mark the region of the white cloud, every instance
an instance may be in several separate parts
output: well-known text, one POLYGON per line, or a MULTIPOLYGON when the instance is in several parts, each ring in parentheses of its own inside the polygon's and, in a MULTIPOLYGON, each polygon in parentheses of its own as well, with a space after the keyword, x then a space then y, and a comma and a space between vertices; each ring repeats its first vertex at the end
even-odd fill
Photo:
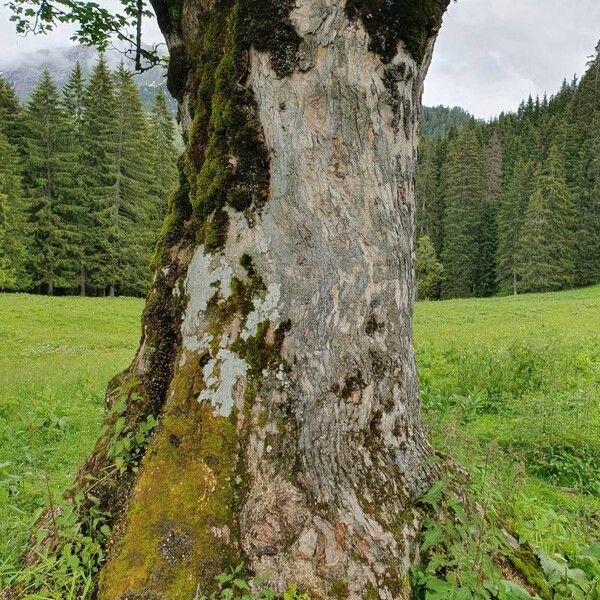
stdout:
MULTIPOLYGON (((40 50, 51 48, 63 47, 76 42, 71 42, 71 38, 76 29, 74 25, 59 24, 54 30, 44 35, 18 35, 15 31, 15 26, 10 20, 11 12, 2 2, 0 6, 0 64, 14 64, 22 55, 40 50)), ((143 33, 145 42, 150 43, 165 42, 155 20, 145 19, 143 33)), ((102 0, 98 2, 105 7, 117 9, 119 4, 116 0, 102 0)))
POLYGON ((595 0, 469 0, 461 0, 451 5, 445 19, 427 81, 424 100, 428 104, 462 105, 479 117, 490 117, 504 110, 515 109, 521 100, 532 94, 554 93, 559 87, 564 77, 570 78, 575 73, 581 73, 600 36, 600 2, 595 0))

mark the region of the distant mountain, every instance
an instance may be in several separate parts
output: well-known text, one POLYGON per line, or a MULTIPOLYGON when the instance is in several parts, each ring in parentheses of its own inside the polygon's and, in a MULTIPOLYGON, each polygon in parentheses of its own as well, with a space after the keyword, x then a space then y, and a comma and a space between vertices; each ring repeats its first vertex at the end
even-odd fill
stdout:
MULTIPOLYGON (((47 68, 50 72, 58 86, 62 87, 66 82, 70 72, 76 62, 80 62, 85 73, 89 73, 98 58, 97 50, 87 47, 78 45, 45 49, 15 57, 0 57, 0 72, 14 87, 20 99, 26 99, 36 84, 43 69, 47 68)), ((135 75, 143 101, 146 105, 153 100, 157 87, 162 87, 166 90, 165 68, 156 67, 148 71, 135 75)), ((110 50, 105 53, 109 65, 114 69, 123 58, 117 50, 110 50)), ((167 92, 170 104, 174 112, 176 104, 167 92)))
POLYGON ((433 107, 424 107, 422 116, 421 135, 428 138, 434 138, 446 135, 453 126, 458 131, 462 130, 467 123, 474 118, 473 116, 461 107, 447 107, 442 105, 433 107))

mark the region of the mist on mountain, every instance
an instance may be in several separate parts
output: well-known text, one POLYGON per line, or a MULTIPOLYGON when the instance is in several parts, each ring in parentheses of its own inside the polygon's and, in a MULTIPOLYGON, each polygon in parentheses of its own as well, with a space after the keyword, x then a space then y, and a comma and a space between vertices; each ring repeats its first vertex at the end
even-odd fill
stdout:
MULTIPOLYGON (((48 69, 59 89, 65 84, 74 65, 79 62, 86 75, 91 71, 98 58, 98 53, 95 49, 80 45, 67 46, 44 49, 15 56, 0 56, 0 74, 12 84, 21 100, 27 99, 38 81, 43 70, 48 69)), ((147 106, 151 103, 155 95, 157 88, 162 87, 166 90, 166 69, 158 66, 144 72, 135 74, 134 78, 139 88, 143 103, 147 106)), ((106 50, 105 57, 112 70, 123 60, 127 68, 133 69, 133 63, 115 48, 106 50)), ((175 113, 176 103, 167 92, 171 110, 175 113)))

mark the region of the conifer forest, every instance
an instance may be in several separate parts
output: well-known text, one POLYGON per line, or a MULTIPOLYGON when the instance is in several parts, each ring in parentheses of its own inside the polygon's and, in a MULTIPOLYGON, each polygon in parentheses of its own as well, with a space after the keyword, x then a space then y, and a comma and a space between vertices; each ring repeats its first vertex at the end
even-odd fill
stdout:
MULTIPOLYGON (((566 80, 555 95, 527 99, 515 110, 483 123, 459 108, 425 107, 416 182, 417 216, 416 248, 419 297, 423 299, 475 297, 548 291, 588 285, 600 281, 600 159, 600 90, 597 84, 600 62, 598 53, 581 79, 566 80)), ((91 295, 144 295, 148 286, 152 254, 171 193, 177 185, 177 130, 162 87, 147 111, 130 72, 122 65, 112 72, 102 58, 87 79, 77 63, 64 89, 57 89, 48 72, 42 74, 31 97, 21 104, 8 81, 0 78, 0 134, 2 191, 0 209, 0 290, 91 295)))
POLYGON ((505 113, 486 123, 474 119, 451 122, 448 128, 427 129, 420 145, 416 186, 419 271, 420 275, 419 293, 422 298, 480 297, 531 292, 542 292, 589 285, 600 282, 600 45, 582 78, 564 82, 557 94, 524 100, 516 112, 505 113))
POLYGON ((116 295, 145 295, 151 278, 151 261, 159 228, 166 212, 168 196, 177 183, 176 125, 161 87, 148 111, 144 108, 131 73, 122 64, 112 72, 101 57, 89 77, 85 77, 79 64, 75 64, 64 89, 58 89, 48 71, 44 71, 29 98, 22 104, 9 83, 0 77, 0 261, 0 289, 7 291, 26 291, 45 294, 116 295))

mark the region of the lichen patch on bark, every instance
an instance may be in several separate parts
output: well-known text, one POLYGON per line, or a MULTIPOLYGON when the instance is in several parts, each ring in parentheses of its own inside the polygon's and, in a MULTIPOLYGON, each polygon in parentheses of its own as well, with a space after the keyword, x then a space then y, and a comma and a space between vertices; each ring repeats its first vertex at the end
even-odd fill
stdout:
POLYGON ((214 406, 217 413, 222 416, 230 416, 235 405, 234 388, 240 378, 245 377, 248 367, 247 363, 230 350, 226 348, 220 348, 215 357, 210 359, 203 370, 206 387, 198 397, 198 401, 208 401, 214 406))
POLYGON ((206 310, 209 300, 218 290, 227 297, 229 294, 233 271, 231 267, 220 262, 219 257, 206 253, 203 246, 197 246, 188 267, 184 288, 187 299, 187 303, 181 328, 183 346, 185 350, 198 352, 206 341, 203 337, 202 326, 202 316, 206 310))
POLYGON ((276 325, 279 325, 281 318, 279 313, 278 306, 281 294, 280 290, 281 286, 277 283, 271 283, 268 287, 264 299, 258 298, 255 300, 253 310, 247 316, 244 328, 241 334, 242 339, 247 340, 252 336, 256 334, 257 328, 261 322, 268 321, 276 325))

